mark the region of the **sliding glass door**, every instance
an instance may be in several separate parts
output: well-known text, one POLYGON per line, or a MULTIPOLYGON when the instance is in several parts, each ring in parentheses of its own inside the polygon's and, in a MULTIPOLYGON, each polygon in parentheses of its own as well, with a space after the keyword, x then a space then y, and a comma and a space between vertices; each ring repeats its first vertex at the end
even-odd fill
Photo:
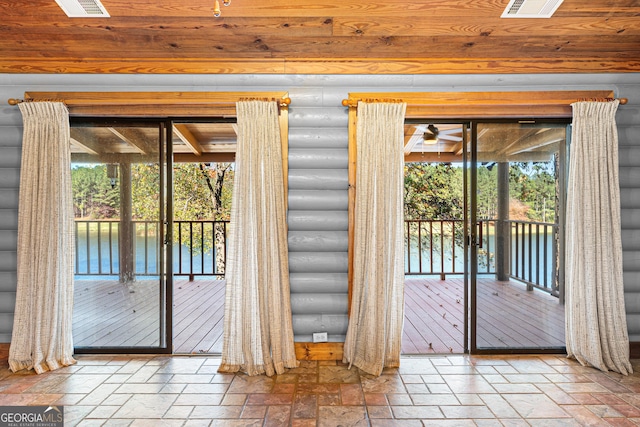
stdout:
POLYGON ((567 123, 528 120, 507 122, 473 122, 469 153, 468 169, 470 201, 470 233, 471 351, 556 351, 564 347, 564 314, 562 276, 564 184, 567 134, 567 123))
POLYGON ((106 351, 121 352, 171 352, 171 308, 169 288, 171 279, 171 248, 164 243, 171 240, 168 220, 171 216, 167 208, 168 191, 171 171, 167 167, 167 160, 171 155, 171 144, 166 144, 167 130, 164 122, 145 122, 126 120, 71 120, 72 178, 75 218, 76 250, 73 333, 76 352, 106 351))

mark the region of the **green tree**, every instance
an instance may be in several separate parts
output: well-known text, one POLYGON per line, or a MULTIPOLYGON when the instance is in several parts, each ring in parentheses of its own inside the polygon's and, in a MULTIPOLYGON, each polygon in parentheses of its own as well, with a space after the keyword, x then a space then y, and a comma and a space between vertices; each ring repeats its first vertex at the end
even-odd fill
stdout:
POLYGON ((463 219, 463 193, 462 168, 442 163, 425 163, 418 162, 405 164, 404 193, 405 219, 463 219))
POLYGON ((117 217, 119 210, 119 191, 117 187, 112 187, 110 181, 107 177, 105 165, 87 166, 77 166, 73 167, 71 175, 75 217, 80 218, 105 219, 117 217))
POLYGON ((230 214, 233 177, 232 163, 213 163, 209 164, 199 163, 186 163, 174 165, 174 215, 177 220, 200 220, 205 219, 228 220, 230 214))
POLYGON ((554 161, 547 162, 526 162, 512 163, 510 166, 510 195, 511 199, 525 205, 526 209, 525 215, 529 221, 555 222, 556 200, 556 181, 554 161))
POLYGON ((477 201, 478 219, 492 219, 497 217, 498 209, 497 173, 497 167, 478 167, 477 172, 477 201))
POLYGON ((157 221, 159 217, 159 206, 160 200, 159 183, 160 175, 159 164, 155 163, 137 163, 131 165, 132 199, 132 220, 157 221))
MULTIPOLYGON (((176 220, 213 220, 220 221, 229 220, 231 207, 231 203, 233 172, 232 163, 189 163, 174 165, 174 201, 176 208, 174 214, 176 220)), ((192 248, 192 250, 208 251, 211 247, 215 247, 217 272, 221 274, 224 269, 225 240, 226 236, 224 223, 215 223, 212 233, 214 237, 210 238, 208 232, 203 240, 203 248, 192 248)), ((200 233, 205 231, 197 230, 196 235, 200 233)))

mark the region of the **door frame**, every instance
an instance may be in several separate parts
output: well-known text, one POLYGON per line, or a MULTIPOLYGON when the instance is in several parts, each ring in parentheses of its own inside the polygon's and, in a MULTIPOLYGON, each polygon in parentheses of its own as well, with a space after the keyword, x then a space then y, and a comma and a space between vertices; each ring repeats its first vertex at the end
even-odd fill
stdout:
POLYGON ((119 125, 126 127, 135 127, 158 128, 158 151, 157 158, 147 160, 155 162, 159 165, 158 180, 158 233, 159 239, 158 250, 160 254, 158 261, 158 279, 159 293, 158 307, 159 311, 158 326, 158 346, 123 346, 75 347, 73 351, 77 354, 170 354, 172 350, 172 303, 173 299, 172 288, 172 262, 166 262, 172 258, 172 245, 166 244, 170 241, 172 230, 171 221, 173 208, 171 192, 172 178, 172 144, 168 143, 172 136, 171 126, 167 126, 170 121, 160 118, 101 117, 89 117, 78 116, 70 118, 70 125, 78 124, 84 127, 113 127, 119 125))
POLYGON ((464 166, 469 181, 465 181, 465 191, 469 190, 469 211, 465 210, 469 220, 468 237, 464 242, 470 246, 464 252, 469 254, 469 260, 464 269, 469 271, 469 293, 470 317, 469 334, 470 338, 469 347, 469 354, 561 354, 566 352, 566 347, 548 348, 537 347, 523 348, 478 348, 477 344, 478 320, 477 282, 479 270, 478 265, 479 234, 478 229, 478 200, 477 196, 478 182, 478 125, 494 123, 537 123, 566 124, 565 143, 560 145, 559 154, 560 158, 558 174, 558 203, 560 207, 558 214, 558 232, 559 236, 558 259, 559 270, 558 275, 560 289, 559 304, 564 304, 563 292, 564 284, 564 275, 562 266, 564 265, 564 213, 567 187, 566 183, 571 122, 571 118, 515 117, 511 118, 473 119, 469 121, 471 129, 469 144, 465 145, 464 155, 469 157, 469 162, 465 161, 464 166))

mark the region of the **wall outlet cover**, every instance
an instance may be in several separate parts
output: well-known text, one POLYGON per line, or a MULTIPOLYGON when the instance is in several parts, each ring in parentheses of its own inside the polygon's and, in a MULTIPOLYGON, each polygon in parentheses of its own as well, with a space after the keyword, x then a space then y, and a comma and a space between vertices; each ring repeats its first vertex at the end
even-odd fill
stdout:
POLYGON ((328 340, 328 333, 326 332, 321 332, 317 333, 313 333, 313 341, 314 343, 327 342, 328 340))

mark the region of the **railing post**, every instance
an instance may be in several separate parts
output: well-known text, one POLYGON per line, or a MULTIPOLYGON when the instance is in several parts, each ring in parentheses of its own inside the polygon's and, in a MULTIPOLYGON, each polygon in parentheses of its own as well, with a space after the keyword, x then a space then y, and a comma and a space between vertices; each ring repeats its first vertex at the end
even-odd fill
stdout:
POLYGON ((510 273, 510 244, 511 236, 509 220, 509 162, 500 162, 497 164, 498 216, 496 223, 496 279, 499 281, 508 281, 510 273))

